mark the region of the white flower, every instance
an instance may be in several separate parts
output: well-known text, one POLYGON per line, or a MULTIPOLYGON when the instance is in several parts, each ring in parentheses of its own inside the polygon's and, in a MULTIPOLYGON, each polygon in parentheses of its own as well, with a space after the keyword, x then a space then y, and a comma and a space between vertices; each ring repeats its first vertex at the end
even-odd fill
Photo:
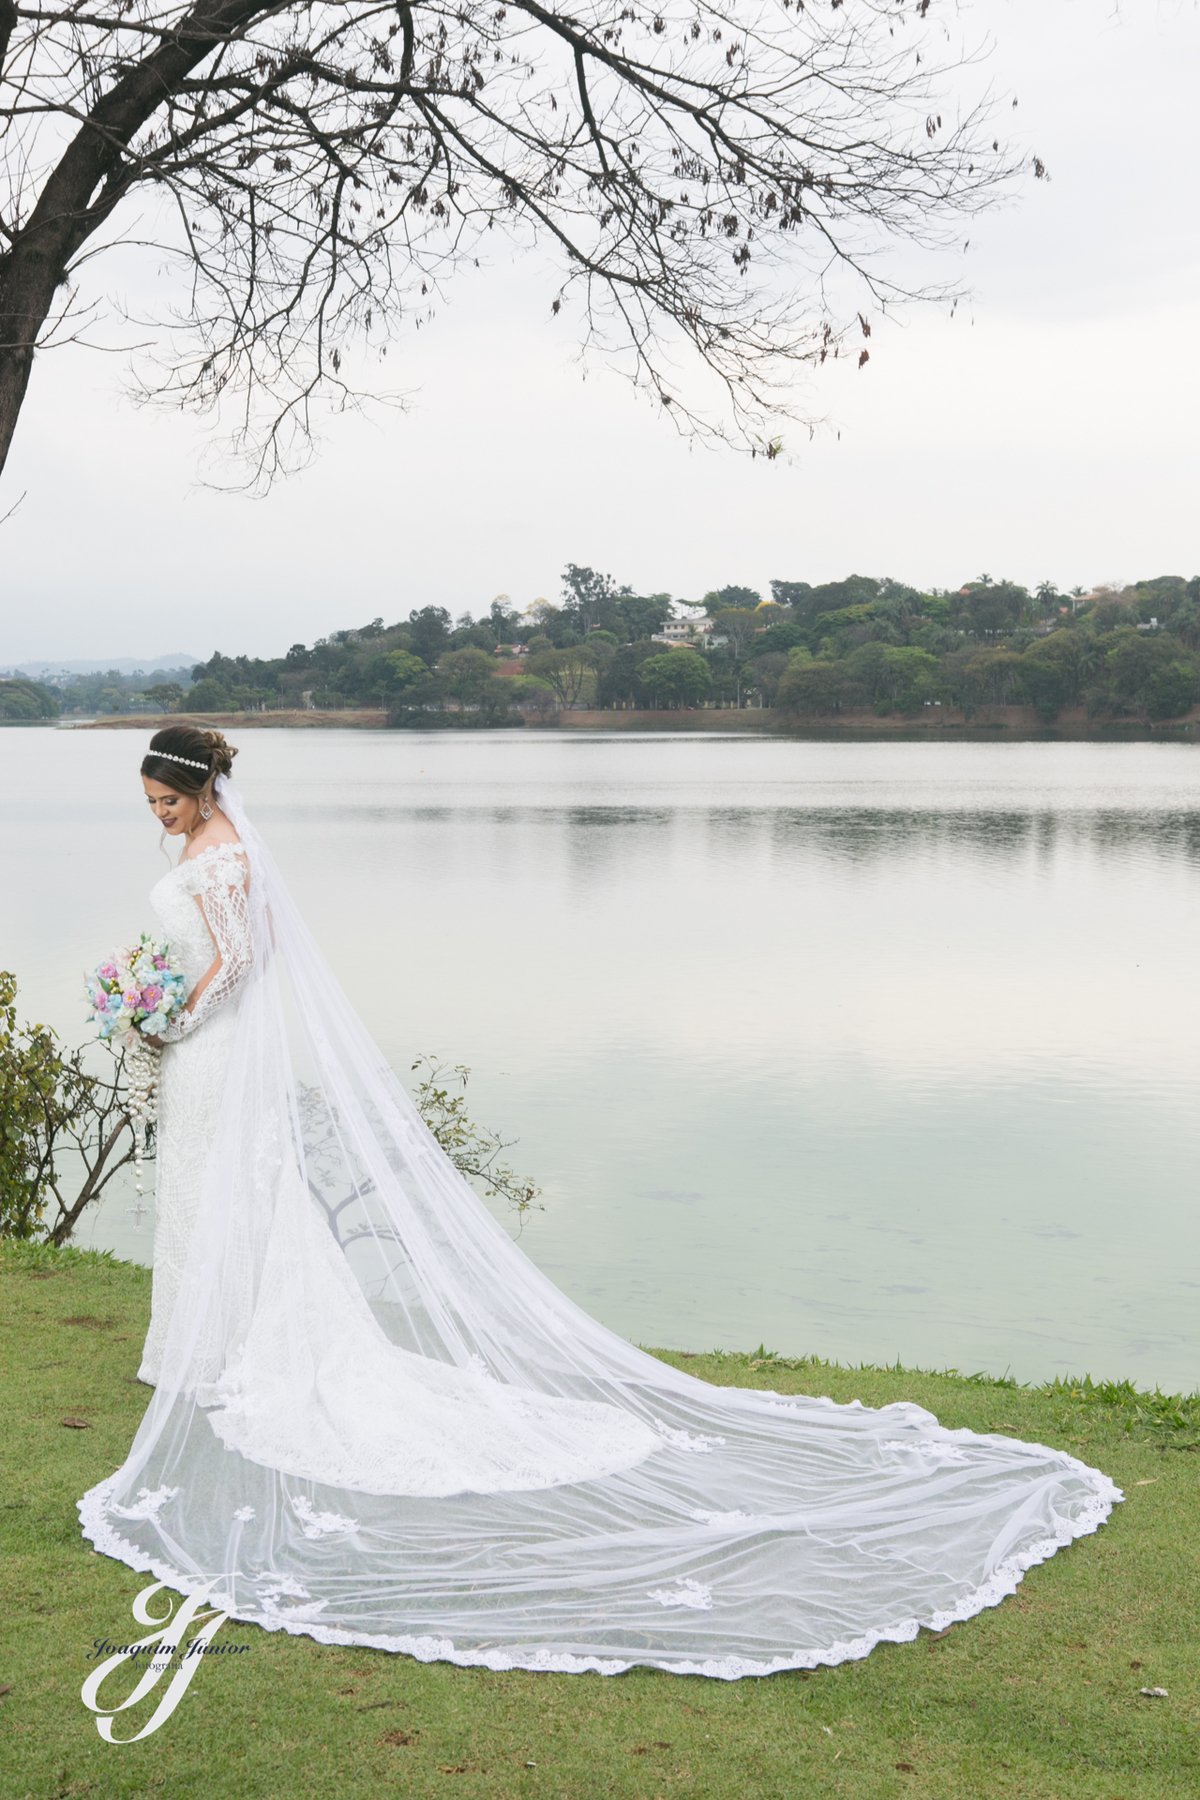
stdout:
POLYGON ((709 1453, 716 1446, 725 1445, 725 1438, 717 1436, 694 1435, 684 1430, 670 1427, 656 1420, 655 1428, 667 1446, 692 1454, 709 1453))
POLYGON ((938 1464, 962 1464, 971 1460, 960 1447, 942 1440, 922 1439, 917 1441, 885 1440, 882 1447, 887 1450, 938 1464))
POLYGON ((273 1575, 264 1573, 256 1578, 260 1598, 265 1604, 283 1597, 309 1599, 308 1591, 295 1579, 285 1574, 273 1575))
POLYGON ((691 1579, 680 1579, 673 1590, 663 1589, 650 1591, 648 1597, 667 1608, 681 1607, 697 1610, 711 1610, 713 1606, 711 1589, 691 1579))
POLYGON ((178 1487, 164 1487, 152 1491, 144 1487, 138 1491, 137 1502, 133 1507, 127 1508, 114 1504, 108 1510, 121 1517, 132 1520, 147 1520, 157 1523, 157 1515, 162 1506, 181 1491, 178 1487))
POLYGON ((357 1528, 358 1521, 329 1512, 315 1512, 306 1497, 293 1497, 291 1502, 293 1510, 302 1523, 304 1534, 307 1538, 315 1539, 328 1535, 352 1531, 357 1528))

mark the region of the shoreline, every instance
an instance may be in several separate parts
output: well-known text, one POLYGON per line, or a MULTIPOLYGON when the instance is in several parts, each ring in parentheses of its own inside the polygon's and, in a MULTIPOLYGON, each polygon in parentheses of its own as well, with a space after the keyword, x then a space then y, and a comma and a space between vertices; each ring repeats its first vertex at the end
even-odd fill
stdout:
MULTIPOLYGON (((527 719, 522 726, 500 728, 540 732, 564 730, 660 734, 705 733, 782 737, 801 740, 960 742, 1124 742, 1157 741, 1200 743, 1200 708, 1199 704, 1177 718, 1153 721, 1145 717, 1090 719, 1083 708, 1065 709, 1054 722, 1046 723, 1031 706, 983 707, 969 719, 956 708, 924 708, 921 714, 877 716, 869 707, 809 720, 770 709, 616 710, 563 712, 546 721, 527 719)), ((93 720, 12 721, 69 730, 156 730, 178 723, 221 729, 334 729, 403 732, 447 732, 489 728, 457 725, 444 715, 431 714, 427 726, 389 727, 387 713, 376 708, 326 712, 298 710, 293 711, 221 713, 122 714, 93 720)))
MULTIPOLYGON (((207 1800, 239 1800, 256 1793, 372 1800, 383 1790, 434 1797, 454 1773, 462 1800, 528 1800, 532 1794, 594 1794, 598 1768, 620 1798, 668 1790, 703 1800, 747 1792, 875 1800, 909 1791, 951 1800, 1024 1795, 1093 1800, 1103 1791, 1168 1800, 1194 1753, 1196 1623, 1187 1577, 1197 1551, 1194 1455, 1198 1407, 1121 1386, 1063 1382, 1037 1393, 1002 1378, 837 1365, 813 1357, 775 1357, 761 1348, 745 1354, 654 1350, 659 1363, 720 1387, 869 1407, 918 1406, 949 1430, 1037 1446, 1103 1471, 1125 1498, 1103 1525, 1029 1568, 1013 1594, 952 1626, 912 1625, 910 1643, 882 1643, 863 1659, 782 1672, 748 1685, 637 1669, 610 1685, 555 1671, 466 1670, 359 1645, 318 1644, 297 1633, 229 1619, 220 1640, 246 1654, 207 1659, 187 1703, 155 1738, 153 1767, 166 1793, 193 1794, 203 1765, 207 1800)), ((98 1640, 128 1641, 132 1597, 151 1577, 81 1543, 76 1501, 126 1459, 149 1396, 135 1374, 150 1307, 150 1272, 131 1265, 27 1244, 0 1246, 0 1290, 12 1372, 7 1441, 13 1468, 0 1590, 12 1622, 3 1668, 13 1793, 90 1792, 95 1800, 122 1800, 130 1766, 99 1755, 93 1716, 62 1701, 64 1676, 98 1640)), ((161 1697, 152 1693, 121 1729, 128 1743, 161 1697)))
MULTIPOLYGON (((1189 1389, 1170 1392, 1159 1386, 1140 1388, 1132 1377, 1055 1374, 1021 1381, 1007 1369, 999 1375, 980 1368, 966 1372, 959 1365, 929 1366, 920 1363, 848 1361, 816 1352, 782 1352, 761 1346, 752 1352, 718 1347, 699 1351, 630 1340, 640 1349, 663 1360, 674 1359, 674 1366, 697 1362, 755 1371, 814 1374, 823 1371, 832 1377, 900 1377, 960 1384, 975 1388, 996 1388, 1025 1395, 1070 1401, 1082 1409, 1109 1407, 1148 1432, 1187 1433, 1200 1430, 1200 1377, 1189 1389)), ((0 1237, 0 1276, 41 1271, 69 1271, 105 1278, 106 1272, 122 1273, 135 1283, 153 1275, 153 1265, 118 1251, 72 1240, 58 1246, 41 1239, 19 1240, 0 1237)), ((1200 1448, 1200 1440, 1186 1447, 1200 1448)))

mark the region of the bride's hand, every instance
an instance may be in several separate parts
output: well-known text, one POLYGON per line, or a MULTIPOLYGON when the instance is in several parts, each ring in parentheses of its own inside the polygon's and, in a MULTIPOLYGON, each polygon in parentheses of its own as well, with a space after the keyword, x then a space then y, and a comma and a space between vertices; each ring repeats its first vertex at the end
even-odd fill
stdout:
POLYGON ((165 1046, 165 1042, 161 1037, 154 1035, 143 1034, 143 1041, 158 1050, 162 1050, 165 1046))

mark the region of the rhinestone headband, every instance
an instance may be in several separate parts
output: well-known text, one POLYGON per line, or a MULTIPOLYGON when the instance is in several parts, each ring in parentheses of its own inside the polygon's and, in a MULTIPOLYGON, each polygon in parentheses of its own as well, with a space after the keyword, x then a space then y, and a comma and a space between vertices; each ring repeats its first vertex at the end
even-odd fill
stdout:
POLYGON ((168 760, 197 769, 207 771, 210 765, 206 762, 199 761, 160 751, 150 750, 148 754, 160 760, 168 760))

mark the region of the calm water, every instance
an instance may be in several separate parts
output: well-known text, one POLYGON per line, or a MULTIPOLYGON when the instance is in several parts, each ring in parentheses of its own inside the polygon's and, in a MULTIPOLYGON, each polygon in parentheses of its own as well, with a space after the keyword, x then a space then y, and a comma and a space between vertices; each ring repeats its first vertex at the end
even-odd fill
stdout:
MULTIPOLYGON (((684 737, 244 732, 238 776, 319 938, 374 1033, 402 1072, 420 1050, 472 1065, 472 1112, 521 1140, 511 1159, 545 1188, 545 1209, 524 1228, 524 1248, 575 1298, 616 1330, 651 1345, 749 1347, 1043 1376, 1071 1370, 1191 1389, 1199 1380, 1200 1225, 1196 1200, 1200 853, 1200 751, 1186 746, 835 744, 684 737)), ((0 960, 20 974, 26 1011, 80 1036, 79 973, 113 942, 150 921, 145 893, 165 866, 139 796, 140 733, 0 731, 0 796, 6 877, 0 887, 0 960)), ((146 1258, 151 1234, 134 1232, 120 1195, 82 1239, 146 1258)))

